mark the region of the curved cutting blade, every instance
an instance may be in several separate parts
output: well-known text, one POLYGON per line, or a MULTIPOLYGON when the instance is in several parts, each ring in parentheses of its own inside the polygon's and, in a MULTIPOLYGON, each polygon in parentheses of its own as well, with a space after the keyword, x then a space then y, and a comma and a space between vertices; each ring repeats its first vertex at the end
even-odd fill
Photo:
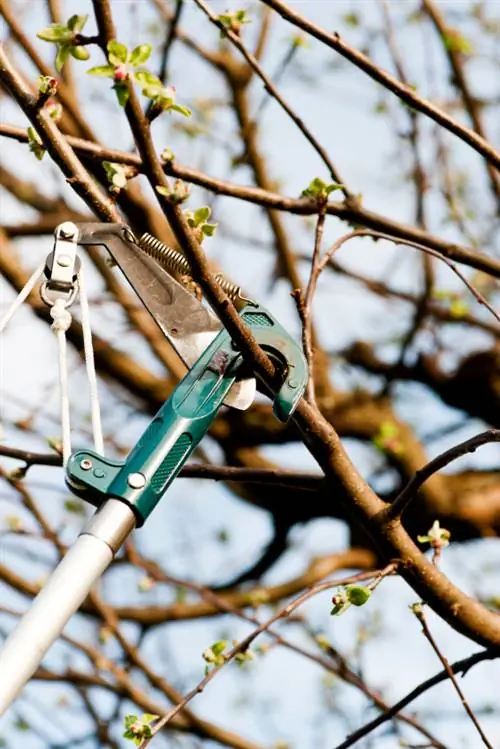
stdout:
MULTIPOLYGON (((222 328, 220 320, 181 284, 153 259, 148 256, 136 245, 132 234, 126 225, 116 224, 87 223, 78 225, 79 233, 78 243, 82 245, 101 245, 105 246, 146 308, 187 367, 191 368, 222 328)), ((226 405, 242 410, 247 409, 253 402, 256 391, 256 382, 254 378, 248 378, 235 383, 224 401, 226 405)))

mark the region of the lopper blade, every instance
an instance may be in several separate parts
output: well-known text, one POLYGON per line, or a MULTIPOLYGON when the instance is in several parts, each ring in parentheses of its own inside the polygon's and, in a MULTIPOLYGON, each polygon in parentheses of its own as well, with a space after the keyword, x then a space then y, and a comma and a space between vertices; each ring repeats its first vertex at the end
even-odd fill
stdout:
MULTIPOLYGON (((78 245, 100 245, 105 246, 146 308, 187 367, 191 368, 222 328, 221 322, 214 314, 152 258, 146 255, 135 242, 133 235, 126 225, 118 224, 87 223, 78 225, 79 232, 78 245)), ((242 410, 247 409, 253 402, 256 390, 255 378, 248 378, 235 383, 225 399, 224 404, 242 410)))

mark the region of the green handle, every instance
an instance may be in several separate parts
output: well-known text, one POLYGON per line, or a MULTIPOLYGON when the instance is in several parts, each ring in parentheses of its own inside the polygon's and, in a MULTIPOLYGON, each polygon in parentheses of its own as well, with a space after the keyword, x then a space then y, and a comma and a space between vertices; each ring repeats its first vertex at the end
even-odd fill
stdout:
MULTIPOLYGON (((83 450, 73 453, 67 465, 67 480, 73 491, 91 504, 99 507, 107 497, 114 497, 127 503, 136 513, 139 526, 143 524, 211 425, 228 392, 241 372, 244 363, 241 354, 232 343, 229 335, 224 328, 217 336, 177 387, 171 397, 159 411, 124 462, 118 462, 107 459, 92 451, 83 450)), ((253 304, 245 306, 240 315, 250 327, 258 342, 274 360, 284 376, 274 401, 274 413, 282 421, 287 421, 293 413, 307 383, 307 366, 301 350, 274 318, 262 307, 253 304)))

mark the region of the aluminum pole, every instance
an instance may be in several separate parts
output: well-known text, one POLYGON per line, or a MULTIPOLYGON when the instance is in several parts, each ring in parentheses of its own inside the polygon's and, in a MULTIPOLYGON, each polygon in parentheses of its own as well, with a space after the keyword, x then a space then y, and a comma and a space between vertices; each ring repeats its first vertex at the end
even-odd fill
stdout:
POLYGON ((61 633, 71 617, 79 608, 95 583, 110 564, 115 554, 135 526, 135 515, 127 505, 115 499, 109 499, 94 515, 47 581, 30 608, 6 640, 0 654, 0 717, 5 712, 37 669, 47 651, 61 633))

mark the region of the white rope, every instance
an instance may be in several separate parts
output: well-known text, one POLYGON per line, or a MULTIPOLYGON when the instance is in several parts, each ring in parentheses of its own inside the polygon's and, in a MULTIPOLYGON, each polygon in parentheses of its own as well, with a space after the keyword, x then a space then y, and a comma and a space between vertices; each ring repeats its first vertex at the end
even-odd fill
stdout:
POLYGON ((104 442, 102 429, 99 397, 94 355, 88 298, 84 278, 83 265, 78 272, 78 280, 80 295, 81 318, 84 347, 84 352, 88 383, 89 383, 89 392, 91 411, 92 426, 95 451, 102 455, 104 454, 104 442))
POLYGON ((45 266, 45 261, 40 264, 40 265, 33 273, 8 310, 0 320, 0 333, 2 333, 6 326, 20 306, 22 305, 32 291, 38 280, 42 276, 45 266))
MULTIPOLYGON (((59 353, 59 380, 62 439, 63 465, 66 465, 71 454, 71 441, 70 410, 66 332, 72 323, 72 317, 63 298, 58 298, 50 308, 50 314, 53 320, 51 328, 56 333, 59 353)), ((90 321, 90 313, 84 278, 83 267, 78 272, 85 363, 89 389, 93 437, 95 450, 100 454, 104 454, 104 446, 95 362, 90 321)), ((0 321, 0 334, 3 330, 27 298, 44 272, 45 266, 45 260, 32 274, 21 291, 0 321)))
POLYGON ((70 402, 69 397, 67 355, 67 349, 66 332, 70 326, 72 321, 71 315, 66 307, 63 298, 58 298, 50 310, 50 314, 53 319, 52 328, 56 332, 59 350, 59 376, 60 406, 62 437, 63 464, 65 467, 71 454, 70 402))

